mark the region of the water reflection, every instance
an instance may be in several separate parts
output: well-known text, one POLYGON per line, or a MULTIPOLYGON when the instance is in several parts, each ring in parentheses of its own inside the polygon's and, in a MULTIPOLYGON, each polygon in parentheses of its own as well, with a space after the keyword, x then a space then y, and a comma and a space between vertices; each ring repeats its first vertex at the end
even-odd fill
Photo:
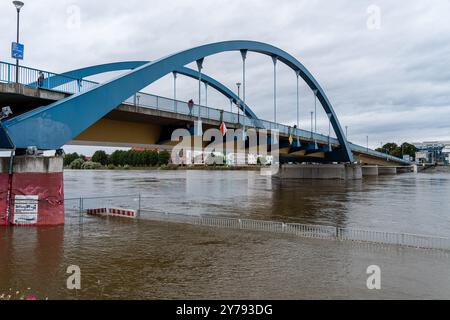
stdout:
POLYGON ((26 227, 12 228, 0 228, 0 255, 1 259, 0 270, 0 288, 4 291, 0 291, 0 295, 11 290, 13 297, 18 298, 31 294, 37 295, 41 297, 46 297, 51 293, 59 290, 61 284, 54 281, 47 281, 50 279, 57 279, 61 274, 61 263, 63 259, 64 235, 64 226, 53 227, 31 228, 26 227))
MULTIPOLYGON (((394 247, 297 238, 286 235, 194 226, 138 220, 104 219, 93 217, 80 218, 77 210, 80 199, 66 201, 66 225, 47 228, 0 228, 0 295, 10 290, 37 294, 39 298, 148 299, 212 298, 235 299, 251 298, 280 299, 323 298, 450 298, 449 254, 440 252, 394 247), (372 264, 380 265, 383 271, 383 291, 366 290, 366 267, 372 264), (66 288, 67 267, 73 264, 80 266, 82 274, 82 291, 71 291, 66 288)), ((66 198, 97 195, 122 195, 113 201, 93 199, 84 201, 84 207, 106 204, 136 207, 138 203, 137 193, 149 196, 142 199, 142 206, 153 210, 194 214, 202 213, 251 217, 312 223, 448 236, 450 232, 449 208, 450 179, 448 174, 407 174, 390 177, 377 177, 360 181, 282 181, 261 176, 257 172, 179 171, 66 171, 65 176, 66 198)))
MULTIPOLYGON (((259 216, 265 219, 278 219, 308 223, 399 232, 405 232, 445 236, 450 236, 450 203, 446 200, 450 191, 450 174, 445 173, 423 174, 405 174, 394 176, 371 177, 356 181, 286 180, 273 179, 252 171, 188 171, 65 171, 66 197, 74 196, 142 194, 148 197, 141 202, 144 208, 158 211, 191 214, 209 214, 239 216, 259 216)), ((137 204, 129 199, 122 199, 120 203, 131 206, 137 204)))

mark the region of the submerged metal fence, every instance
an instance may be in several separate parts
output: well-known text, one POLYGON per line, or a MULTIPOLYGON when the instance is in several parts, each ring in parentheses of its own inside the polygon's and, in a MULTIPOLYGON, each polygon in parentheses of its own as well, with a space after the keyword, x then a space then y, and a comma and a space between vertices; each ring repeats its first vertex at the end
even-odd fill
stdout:
POLYGON ((450 250, 450 238, 439 237, 435 237, 423 235, 366 230, 319 225, 313 225, 297 223, 289 223, 273 221, 227 217, 204 215, 190 215, 174 213, 164 213, 143 209, 140 214, 140 218, 148 220, 181 223, 204 226, 248 230, 288 234, 308 238, 364 242, 421 248, 450 250))
POLYGON ((244 230, 287 234, 307 238, 346 241, 352 241, 430 249, 450 250, 450 238, 440 237, 407 233, 388 232, 331 226, 284 222, 222 216, 204 215, 192 215, 180 213, 173 213, 151 210, 144 202, 150 198, 140 195, 133 195, 66 198, 64 202, 66 215, 66 223, 84 223, 87 209, 106 208, 111 207, 137 210, 137 219, 165 222, 181 223, 201 226, 244 230))

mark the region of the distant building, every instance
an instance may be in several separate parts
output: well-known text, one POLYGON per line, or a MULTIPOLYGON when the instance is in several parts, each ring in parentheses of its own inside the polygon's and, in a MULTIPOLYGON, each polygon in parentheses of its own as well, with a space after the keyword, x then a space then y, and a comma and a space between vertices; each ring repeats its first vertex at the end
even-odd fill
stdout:
POLYGON ((415 155, 416 163, 435 164, 447 165, 450 164, 450 141, 432 141, 428 142, 412 143, 418 150, 415 155))

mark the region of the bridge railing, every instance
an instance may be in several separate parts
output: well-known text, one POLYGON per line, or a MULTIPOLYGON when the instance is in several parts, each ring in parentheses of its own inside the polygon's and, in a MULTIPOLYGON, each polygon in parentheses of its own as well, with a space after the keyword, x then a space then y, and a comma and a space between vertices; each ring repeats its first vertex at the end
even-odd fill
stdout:
POLYGON ((90 88, 98 84, 94 82, 70 77, 43 70, 41 70, 24 66, 19 66, 18 73, 18 81, 16 81, 16 72, 17 68, 15 64, 0 61, 0 82, 13 83, 17 82, 32 88, 40 88, 71 94, 77 93, 90 88), (39 80, 41 72, 43 75, 43 79, 39 80))
MULTIPOLYGON (((270 121, 258 119, 252 119, 242 114, 238 114, 223 110, 194 104, 192 110, 190 110, 187 103, 183 101, 175 100, 168 98, 140 92, 126 100, 124 103, 130 105, 135 105, 140 107, 149 108, 188 115, 190 115, 195 119, 200 114, 201 118, 220 121, 222 112, 223 122, 236 124, 237 123, 244 124, 248 127, 261 128, 269 130, 278 130, 282 134, 288 135, 290 132, 294 138, 298 136, 303 139, 308 139, 315 140, 322 143, 328 142, 328 136, 316 133, 311 134, 311 132, 288 126, 283 124, 275 123, 270 121)), ((340 143, 335 137, 330 137, 330 143, 336 145, 340 143)))

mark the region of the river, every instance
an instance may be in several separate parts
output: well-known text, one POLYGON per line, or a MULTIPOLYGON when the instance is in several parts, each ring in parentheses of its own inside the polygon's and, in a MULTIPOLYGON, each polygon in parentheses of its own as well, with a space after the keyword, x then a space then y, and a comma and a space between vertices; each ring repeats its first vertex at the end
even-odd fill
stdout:
MULTIPOLYGON (((342 298, 450 298, 450 254, 446 252, 380 245, 308 239, 278 234, 233 230, 140 220, 108 220, 95 217, 80 218, 72 211, 67 213, 65 226, 38 228, 0 228, 0 296, 15 298, 32 293, 40 298, 91 299, 255 298, 278 299, 342 298), (70 265, 79 265, 82 276, 82 290, 66 289, 67 269, 70 265), (382 290, 368 290, 366 268, 374 264, 381 267, 382 290)), ((137 195, 141 194, 141 208, 172 213, 222 215, 388 231, 414 233, 448 237, 450 233, 450 173, 437 172, 374 177, 360 181, 279 180, 259 175, 257 171, 156 170, 152 171, 68 171, 64 173, 66 198, 75 198, 66 202, 66 207, 77 208, 79 197, 120 195, 114 199, 84 200, 84 208, 112 204, 134 208, 138 206, 137 195)))

